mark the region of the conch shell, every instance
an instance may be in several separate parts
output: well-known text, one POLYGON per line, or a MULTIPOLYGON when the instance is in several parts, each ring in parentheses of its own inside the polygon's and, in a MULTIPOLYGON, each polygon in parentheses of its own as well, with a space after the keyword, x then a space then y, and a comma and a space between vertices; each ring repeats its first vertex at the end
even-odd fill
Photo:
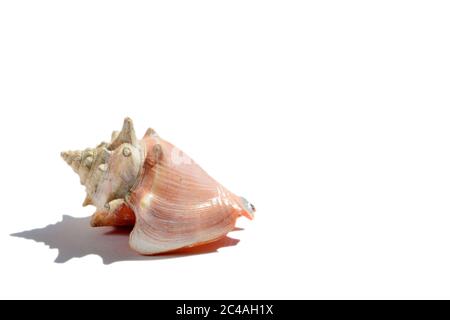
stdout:
POLYGON ((176 147, 159 137, 153 129, 148 129, 141 141, 137 140, 131 119, 125 118, 121 132, 113 132, 111 143, 103 142, 95 148, 89 148, 82 151, 68 151, 60 154, 79 176, 81 184, 85 186, 87 195, 82 206, 93 205, 97 208, 91 219, 92 227, 109 226, 133 226, 129 241, 131 248, 142 254, 151 255, 204 244, 220 239, 233 229, 237 218, 241 216, 253 219, 255 209, 248 201, 233 194, 212 178, 189 157, 176 147))

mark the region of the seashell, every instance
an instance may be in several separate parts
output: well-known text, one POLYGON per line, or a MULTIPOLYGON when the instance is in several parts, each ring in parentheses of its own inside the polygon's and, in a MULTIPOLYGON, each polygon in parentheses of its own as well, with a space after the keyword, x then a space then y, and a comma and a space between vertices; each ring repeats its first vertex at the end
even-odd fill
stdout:
POLYGON ((232 193, 212 178, 186 154, 170 143, 164 140, 152 129, 148 129, 141 141, 137 140, 131 119, 125 118, 121 132, 113 131, 111 143, 102 143, 95 148, 90 148, 80 151, 61 152, 61 156, 79 176, 81 184, 85 186, 87 195, 82 206, 94 205, 96 210, 91 219, 92 227, 109 226, 133 226, 129 241, 130 247, 141 254, 151 255, 204 244, 220 239, 234 228, 237 218, 241 216, 253 219, 255 209, 247 200, 232 193))

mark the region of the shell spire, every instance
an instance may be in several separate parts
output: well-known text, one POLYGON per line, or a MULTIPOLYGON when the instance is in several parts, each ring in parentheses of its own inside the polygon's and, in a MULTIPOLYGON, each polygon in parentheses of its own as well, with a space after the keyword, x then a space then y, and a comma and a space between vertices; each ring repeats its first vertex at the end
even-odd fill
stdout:
POLYGON ((82 152, 77 150, 78 151, 69 151, 61 152, 61 156, 69 166, 71 166, 74 171, 78 174, 79 174, 79 169, 81 164, 82 156, 82 152))
POLYGON ((96 157, 95 158, 96 151, 92 149, 87 149, 83 151, 78 150, 74 151, 69 151, 61 152, 61 156, 65 161, 66 163, 70 165, 75 172, 79 175, 81 184, 85 185, 86 180, 92 166, 94 162, 96 157))

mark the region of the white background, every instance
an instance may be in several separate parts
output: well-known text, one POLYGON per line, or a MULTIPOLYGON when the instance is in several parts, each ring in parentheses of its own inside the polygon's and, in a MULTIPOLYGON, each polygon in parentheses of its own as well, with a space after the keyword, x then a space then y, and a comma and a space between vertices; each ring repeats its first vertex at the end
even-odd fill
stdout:
MULTIPOLYGON (((450 6, 447 1, 54 1, 17 1, 0 1, 0 118, 1 153, 0 298, 298 298, 450 298, 450 6), (57 250, 10 234, 57 223, 65 215, 85 218, 94 209, 81 207, 84 192, 75 175, 59 156, 59 151, 93 146, 109 137, 111 130, 120 128, 124 116, 133 117, 139 137, 150 127, 188 153, 222 184, 249 199, 258 209, 255 221, 239 221, 244 230, 229 235, 242 241, 235 246, 222 248, 216 253, 171 258, 119 261, 106 265, 98 255, 89 255, 56 264, 57 250)), ((82 241, 91 230, 88 226, 75 241, 82 241)))

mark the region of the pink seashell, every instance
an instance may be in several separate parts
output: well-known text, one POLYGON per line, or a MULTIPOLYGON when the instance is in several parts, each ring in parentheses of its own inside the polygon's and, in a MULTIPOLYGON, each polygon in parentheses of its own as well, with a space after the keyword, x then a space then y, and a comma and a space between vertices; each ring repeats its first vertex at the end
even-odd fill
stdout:
POLYGON ((101 143, 97 148, 81 151, 63 152, 62 156, 80 177, 80 181, 86 188, 87 196, 83 205, 93 204, 98 208, 91 220, 91 226, 134 226, 130 236, 130 246, 139 253, 151 255, 204 244, 220 239, 233 229, 238 217, 243 216, 252 219, 255 210, 253 206, 243 198, 233 194, 212 178, 189 157, 177 148, 157 135, 154 130, 149 129, 141 140, 136 139, 131 119, 126 118, 121 133, 113 132, 112 143, 101 143))

